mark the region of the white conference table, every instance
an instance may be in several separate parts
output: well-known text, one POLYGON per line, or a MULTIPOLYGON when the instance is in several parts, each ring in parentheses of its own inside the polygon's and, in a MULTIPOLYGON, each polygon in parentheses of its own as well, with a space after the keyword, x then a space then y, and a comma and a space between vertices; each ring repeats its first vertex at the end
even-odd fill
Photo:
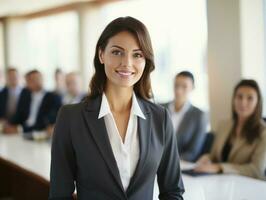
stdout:
MULTIPOLYGON (((216 175, 196 177, 191 177, 183 174, 183 180, 186 191, 184 195, 185 200, 266 200, 266 182, 246 177, 234 175, 216 175)), ((21 135, 18 134, 14 135, 6 135, 0 134, 0 157, 21 167, 49 181, 50 161, 51 156, 50 152, 51 146, 49 142, 28 141, 23 139, 21 135)), ((187 169, 192 167, 192 164, 181 161, 181 169, 187 169)), ((154 200, 157 199, 158 193, 158 187, 155 183, 154 196, 154 200)))

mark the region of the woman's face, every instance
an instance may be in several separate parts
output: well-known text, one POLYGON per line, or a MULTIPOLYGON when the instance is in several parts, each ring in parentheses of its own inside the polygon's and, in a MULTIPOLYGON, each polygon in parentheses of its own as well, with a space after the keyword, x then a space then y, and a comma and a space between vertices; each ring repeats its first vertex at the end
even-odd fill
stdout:
POLYGON ((126 31, 123 31, 110 38, 106 47, 103 51, 99 49, 99 58, 101 63, 104 64, 104 67, 107 78, 107 84, 111 84, 117 87, 132 87, 141 77, 143 73, 145 66, 146 61, 137 41, 133 34, 126 31))
POLYGON ((255 110, 256 107, 258 102, 258 96, 256 90, 252 88, 247 86, 244 86, 237 89, 234 99, 234 107, 236 114, 237 112, 238 117, 247 118, 251 116, 255 110))

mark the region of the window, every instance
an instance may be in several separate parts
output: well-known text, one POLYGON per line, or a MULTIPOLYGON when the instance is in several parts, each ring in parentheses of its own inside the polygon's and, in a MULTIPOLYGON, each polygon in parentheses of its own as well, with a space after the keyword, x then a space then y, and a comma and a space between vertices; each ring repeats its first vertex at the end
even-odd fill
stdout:
POLYGON ((141 0, 135 1, 117 2, 104 6, 101 12, 102 30, 112 19, 122 16, 131 16, 140 19, 147 27, 151 36, 155 53, 156 70, 152 74, 152 86, 156 102, 163 102, 171 100, 173 97, 173 83, 175 74, 183 70, 189 70, 195 75, 196 87, 192 95, 191 100, 194 105, 198 106, 204 110, 208 110, 208 88, 206 60, 207 27, 206 6, 206 0, 200 0, 196 1, 192 0, 158 1, 141 0))
POLYGON ((54 86, 54 76, 52 75, 57 67, 59 67, 66 72, 79 69, 78 54, 78 15, 74 12, 66 12, 66 13, 54 15, 51 16, 33 19, 26 22, 26 33, 27 45, 26 49, 28 58, 27 57, 28 66, 22 66, 24 72, 33 68, 39 69, 44 75, 45 81, 45 85, 48 89, 52 89, 54 86))

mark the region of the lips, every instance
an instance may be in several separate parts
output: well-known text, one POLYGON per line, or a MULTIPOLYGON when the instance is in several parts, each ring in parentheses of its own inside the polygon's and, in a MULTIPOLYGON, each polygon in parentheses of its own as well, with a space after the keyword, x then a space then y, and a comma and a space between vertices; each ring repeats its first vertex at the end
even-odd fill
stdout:
POLYGON ((126 77, 130 76, 134 74, 135 73, 131 71, 121 70, 116 70, 116 74, 117 73, 121 76, 126 77))

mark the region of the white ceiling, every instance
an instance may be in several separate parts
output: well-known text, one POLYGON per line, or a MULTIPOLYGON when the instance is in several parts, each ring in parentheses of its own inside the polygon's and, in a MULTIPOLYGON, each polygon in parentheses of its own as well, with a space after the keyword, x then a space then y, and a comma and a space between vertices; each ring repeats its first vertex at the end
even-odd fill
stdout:
POLYGON ((28 14, 35 12, 41 11, 47 9, 49 9, 73 3, 76 3, 86 1, 90 1, 88 0, 0 0, 0 17, 8 16, 12 16, 28 14))

